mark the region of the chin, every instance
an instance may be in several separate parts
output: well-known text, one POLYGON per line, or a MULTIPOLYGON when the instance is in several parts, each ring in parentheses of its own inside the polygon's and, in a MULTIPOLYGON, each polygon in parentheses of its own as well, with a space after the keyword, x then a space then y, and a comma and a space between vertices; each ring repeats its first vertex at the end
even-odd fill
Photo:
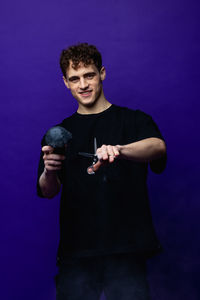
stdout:
POLYGON ((81 98, 81 101, 79 98, 79 102, 82 106, 89 107, 93 107, 91 106, 95 105, 97 99, 89 99, 85 101, 84 102, 81 98))

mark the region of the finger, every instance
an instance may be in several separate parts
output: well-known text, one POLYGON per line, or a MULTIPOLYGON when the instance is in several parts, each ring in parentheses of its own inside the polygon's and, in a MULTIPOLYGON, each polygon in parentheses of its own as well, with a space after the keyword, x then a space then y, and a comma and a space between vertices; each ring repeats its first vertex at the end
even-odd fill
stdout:
POLYGON ((118 157, 120 154, 120 152, 117 146, 113 146, 113 150, 115 157, 118 157))
POLYGON ((98 160, 102 160, 102 156, 103 158, 102 153, 102 149, 100 148, 98 148, 96 152, 98 159, 98 160))
POLYGON ((62 162, 60 161, 50 160, 46 160, 44 164, 46 165, 57 166, 62 166, 62 162))
POLYGON ((103 152, 102 147, 100 148, 98 148, 96 152, 97 156, 99 160, 103 160, 103 152))
POLYGON ((46 168, 45 169, 48 171, 57 171, 61 170, 61 165, 60 167, 56 166, 58 167, 54 166, 48 165, 44 167, 46 168))
POLYGON ((101 155, 103 160, 108 160, 108 156, 107 147, 106 145, 102 145, 101 150, 101 155))
POLYGON ((113 146, 108 145, 107 148, 107 152, 109 157, 109 161, 110 163, 114 162, 115 156, 115 154, 113 150, 113 146))
POLYGON ((52 163, 46 162, 45 165, 45 169, 49 171, 54 171, 61 170, 62 166, 62 164, 61 163, 55 164, 55 162, 50 162, 52 163))
POLYGON ((51 154, 45 153, 43 157, 45 161, 46 160, 50 160, 61 161, 65 160, 66 157, 64 155, 58 154, 51 154))

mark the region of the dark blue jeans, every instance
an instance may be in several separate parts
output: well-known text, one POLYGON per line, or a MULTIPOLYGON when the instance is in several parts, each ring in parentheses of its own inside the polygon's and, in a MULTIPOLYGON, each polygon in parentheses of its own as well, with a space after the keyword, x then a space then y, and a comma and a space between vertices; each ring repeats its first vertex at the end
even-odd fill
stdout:
POLYGON ((59 272, 56 278, 56 300, 99 300, 103 290, 107 300, 150 300, 148 283, 146 277, 146 261, 143 259, 134 257, 132 254, 116 254, 118 255, 96 257, 84 258, 78 259, 59 266, 59 272))

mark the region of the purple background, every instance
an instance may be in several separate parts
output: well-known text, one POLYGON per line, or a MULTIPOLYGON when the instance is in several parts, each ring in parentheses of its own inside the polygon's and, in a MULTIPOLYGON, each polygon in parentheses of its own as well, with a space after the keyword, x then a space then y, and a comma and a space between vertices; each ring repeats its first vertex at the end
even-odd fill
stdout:
POLYGON ((107 70, 107 77, 104 83, 105 95, 110 102, 135 109, 139 108, 152 115, 159 126, 167 142, 168 150, 168 167, 162 175, 149 174, 150 198, 153 216, 158 235, 165 249, 164 253, 148 261, 149 277, 153 300, 198 299, 199 259, 200 242, 199 233, 199 149, 197 143, 199 136, 199 120, 200 72, 200 6, 199 1, 179 0, 143 0, 77 1, 70 0, 46 1, 13 1, 1 3, 0 13, 1 27, 0 67, 1 91, 1 196, 1 281, 0 299, 5 300, 55 300, 54 277, 56 273, 56 255, 59 237, 58 217, 59 207, 59 196, 52 200, 37 198, 35 189, 41 137, 47 129, 71 114, 76 108, 76 102, 63 85, 59 63, 60 52, 64 47, 79 42, 88 42, 96 45, 102 53, 104 64, 107 70))

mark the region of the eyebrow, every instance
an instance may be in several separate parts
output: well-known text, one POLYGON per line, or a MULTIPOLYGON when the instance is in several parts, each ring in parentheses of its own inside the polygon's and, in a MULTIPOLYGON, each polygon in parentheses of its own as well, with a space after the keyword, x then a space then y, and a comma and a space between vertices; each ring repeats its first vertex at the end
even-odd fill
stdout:
POLYGON ((73 77, 69 77, 68 80, 70 81, 75 79, 79 79, 79 77, 77 76, 71 76, 73 77))
MULTIPOLYGON (((96 72, 88 72, 83 75, 84 78, 88 76, 89 75, 96 75, 96 72)), ((78 79, 81 77, 77 76, 72 76, 68 78, 69 81, 76 80, 74 79, 78 79)))

